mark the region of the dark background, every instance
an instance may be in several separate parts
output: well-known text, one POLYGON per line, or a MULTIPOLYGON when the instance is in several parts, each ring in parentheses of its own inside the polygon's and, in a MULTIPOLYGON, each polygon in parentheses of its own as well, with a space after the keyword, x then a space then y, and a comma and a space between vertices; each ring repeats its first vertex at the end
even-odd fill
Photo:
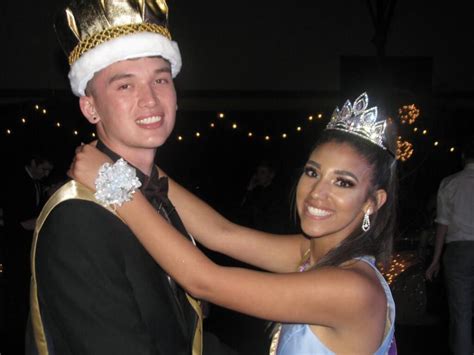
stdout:
MULTIPOLYGON (((377 103, 396 122, 401 137, 413 144, 414 152, 408 161, 400 163, 400 234, 397 244, 398 251, 417 249, 422 229, 430 222, 429 210, 441 178, 461 168, 460 146, 473 135, 474 75, 472 68, 474 61, 471 1, 456 0, 448 2, 368 0, 299 1, 263 0, 224 1, 220 0, 169 0, 171 33, 179 44, 183 59, 183 68, 176 80, 179 102, 176 128, 167 143, 158 150, 157 160, 169 174, 230 218, 235 218, 243 193, 254 168, 262 158, 273 160, 277 168, 277 180, 282 194, 290 199, 292 189, 317 134, 325 125, 335 107, 367 90, 372 104, 377 103), (413 125, 399 124, 398 107, 414 103, 422 112, 413 125), (394 4, 391 16, 386 12, 374 21, 368 8, 394 4)), ((56 176, 62 177, 78 144, 92 140, 94 130, 80 114, 76 98, 70 92, 67 80, 67 62, 56 40, 52 24, 55 12, 68 1, 61 0, 4 2, 0 6, 0 42, 3 48, 0 63, 0 149, 2 159, 2 174, 9 174, 8 168, 33 151, 46 153, 54 160, 56 176)), ((429 323, 399 325, 397 329, 402 354, 422 354, 443 353, 447 342, 445 305, 441 283, 426 284, 424 308, 433 313, 436 320, 429 323)), ((211 330, 236 319, 239 329, 235 334, 219 333, 229 344, 249 350, 263 345, 252 341, 258 338, 249 331, 261 331, 260 323, 255 329, 251 320, 217 309, 208 323, 211 330), (250 338, 242 343, 242 334, 250 338)), ((7 325, 0 323, 0 336, 7 325)), ((413 309, 413 303, 405 308, 405 313, 413 309)), ((404 299, 416 299, 411 292, 404 299)), ((419 270, 411 276, 422 275, 419 270)))

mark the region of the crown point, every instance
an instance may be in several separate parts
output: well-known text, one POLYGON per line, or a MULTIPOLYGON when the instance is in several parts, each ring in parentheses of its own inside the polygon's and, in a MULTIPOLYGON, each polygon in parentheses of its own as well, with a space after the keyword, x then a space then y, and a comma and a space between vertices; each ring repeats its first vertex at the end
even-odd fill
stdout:
POLYGON ((334 111, 328 124, 326 129, 333 129, 342 131, 356 135, 375 144, 385 150, 387 149, 384 145, 384 137, 386 126, 386 120, 376 122, 378 115, 378 110, 377 105, 367 110, 368 104, 368 96, 366 91, 355 100, 353 106, 348 99, 344 104, 343 108, 339 111, 338 106, 334 111))

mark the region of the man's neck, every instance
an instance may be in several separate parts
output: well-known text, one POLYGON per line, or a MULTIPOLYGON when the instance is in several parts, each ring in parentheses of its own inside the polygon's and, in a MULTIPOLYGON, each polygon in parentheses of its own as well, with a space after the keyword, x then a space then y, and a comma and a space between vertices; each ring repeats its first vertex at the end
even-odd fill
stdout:
MULTIPOLYGON (((101 140, 102 145, 106 147, 112 153, 122 158, 131 164, 145 174, 145 175, 150 176, 152 169, 154 165, 154 161, 156 149, 148 149, 134 150, 126 148, 127 149, 120 149, 120 147, 111 147, 102 141, 101 140)), ((104 153, 109 153, 105 151, 104 153)), ((114 156, 110 158, 115 158, 114 156)))

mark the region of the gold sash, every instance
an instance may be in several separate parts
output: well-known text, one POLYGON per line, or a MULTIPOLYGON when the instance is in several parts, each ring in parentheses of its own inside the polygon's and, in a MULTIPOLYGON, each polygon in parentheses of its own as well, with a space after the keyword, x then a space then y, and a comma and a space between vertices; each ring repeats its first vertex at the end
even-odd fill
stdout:
MULTIPOLYGON (((60 188, 56 193, 52 195, 43 208, 37 220, 33 238, 31 253, 31 270, 32 274, 31 278, 30 295, 31 319, 34 337, 37 349, 39 355, 49 355, 44 328, 41 317, 38 296, 36 273, 36 267, 35 263, 37 242, 39 233, 46 219, 54 208, 60 203, 69 199, 77 199, 89 201, 96 203, 107 209, 120 218, 113 209, 101 205, 95 198, 93 192, 83 185, 75 181, 70 181, 60 188)), ((192 355, 202 355, 202 312, 199 301, 186 294, 188 300, 197 314, 198 319, 193 340, 193 344, 192 355)))

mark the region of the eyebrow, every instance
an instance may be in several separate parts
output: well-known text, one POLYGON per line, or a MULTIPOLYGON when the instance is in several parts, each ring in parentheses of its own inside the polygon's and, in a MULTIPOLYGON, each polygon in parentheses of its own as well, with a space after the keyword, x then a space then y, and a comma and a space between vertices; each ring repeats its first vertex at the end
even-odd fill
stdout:
MULTIPOLYGON (((128 78, 135 76, 134 74, 128 73, 118 73, 114 75, 108 80, 108 83, 109 85, 116 81, 128 78)), ((154 71, 155 74, 166 73, 171 73, 171 68, 169 67, 161 67, 163 68, 159 68, 154 71)))
POLYGON ((338 175, 348 176, 353 178, 357 182, 359 182, 359 179, 352 173, 348 171, 342 170, 337 170, 334 172, 338 175))
MULTIPOLYGON (((335 170, 334 173, 338 175, 347 176, 351 177, 358 182, 359 182, 359 180, 356 176, 356 175, 349 171, 343 170, 335 170)), ((321 167, 322 166, 318 163, 312 160, 308 160, 307 164, 315 167, 320 169, 321 167)))

